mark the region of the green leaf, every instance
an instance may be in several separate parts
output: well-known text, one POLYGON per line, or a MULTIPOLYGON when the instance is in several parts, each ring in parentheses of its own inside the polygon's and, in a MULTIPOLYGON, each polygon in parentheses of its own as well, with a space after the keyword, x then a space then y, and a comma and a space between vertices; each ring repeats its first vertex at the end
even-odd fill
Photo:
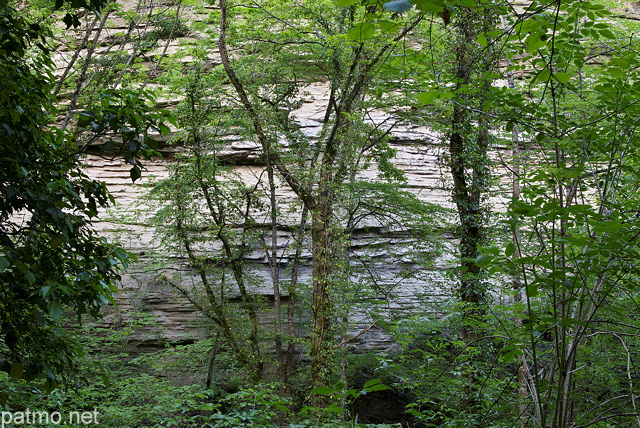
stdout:
POLYGON ((422 104, 420 105, 425 105, 432 104, 434 99, 440 98, 439 97, 439 91, 429 91, 421 93, 418 96, 418 101, 422 104))
POLYGON ((375 33, 375 27, 373 24, 366 22, 355 25, 355 27, 348 31, 347 35, 349 39, 354 40, 365 40, 371 38, 375 33))
POLYGON ((68 29, 73 26, 75 28, 77 28, 80 24, 80 22, 77 16, 78 15, 67 13, 63 18, 63 22, 64 22, 68 29))
POLYGON ((24 273, 26 278, 30 285, 34 284, 36 280, 34 273, 28 270, 25 270, 24 273))
POLYGON ((64 312, 64 308, 57 301, 53 301, 49 303, 48 308, 48 312, 52 319, 55 321, 59 320, 62 315, 64 312))
POLYGON ((392 31, 398 28, 399 27, 399 23, 394 21, 381 19, 376 22, 378 28, 384 32, 387 32, 392 31))
POLYGON ((508 121, 505 126, 505 131, 508 132, 512 132, 514 128, 515 125, 513 121, 508 121))
POLYGON ((571 213, 577 213, 577 214, 593 216, 596 214, 594 211, 592 206, 587 204, 575 204, 568 207, 567 206, 567 211, 571 213))
POLYGON ((505 250, 505 256, 508 257, 509 257, 514 254, 516 249, 514 244, 510 242, 506 245, 505 250))
POLYGON ((56 248, 62 245, 63 243, 63 238, 59 237, 56 237, 50 241, 50 244, 52 248, 56 248))
POLYGON ((332 414, 341 415, 344 411, 345 410, 336 403, 332 403, 330 404, 325 409, 325 410, 328 414, 332 414))
POLYGON ((612 67, 611 66, 608 70, 608 73, 612 76, 616 78, 621 78, 625 77, 625 72, 624 72, 618 68, 612 67))
POLYGON ((312 389, 312 393, 320 395, 331 395, 335 393, 336 392, 333 388, 327 387, 320 387, 313 390, 312 389))
POLYGON ((615 39, 616 37, 614 33, 608 29, 601 29, 603 30, 599 30, 600 35, 601 35, 606 38, 611 39, 615 39))
POLYGON ((392 388, 386 385, 382 384, 378 384, 368 388, 367 387, 367 391, 370 392, 393 389, 392 388))
POLYGON ((554 73, 554 76, 559 82, 563 84, 567 84, 570 80, 571 76, 567 73, 561 72, 558 72, 554 73))
POLYGON ((547 43, 546 38, 540 36, 542 35, 535 33, 537 34, 532 34, 527 37, 526 42, 526 46, 525 51, 528 53, 532 53, 544 47, 547 43))
POLYGON ((494 257, 490 254, 479 254, 474 263, 477 266, 483 268, 489 266, 494 257))
POLYGON ((131 153, 135 153, 140 149, 140 145, 138 141, 133 140, 128 142, 128 148, 131 153))
POLYGON ((535 297, 538 295, 539 291, 537 284, 533 283, 527 283, 526 286, 526 290, 527 296, 531 297, 535 297))
POLYGON ((366 381, 362 388, 366 389, 369 388, 373 386, 381 383, 381 379, 373 379, 366 381))
POLYGON ((158 126, 159 129, 162 135, 165 136, 169 134, 171 130, 170 129, 168 126, 162 123, 161 122, 158 126))
POLYGON ((359 3, 359 0, 336 0, 336 3, 338 7, 346 7, 359 3))
POLYGON ((100 371, 100 375, 102 379, 103 383, 106 388, 110 388, 111 384, 109 371, 107 367, 100 363, 98 363, 98 367, 100 371))
POLYGON ((141 177, 141 171, 139 167, 135 166, 131 168, 130 172, 130 176, 133 182, 134 182, 141 177))
POLYGON ((609 63, 620 67, 625 68, 629 66, 629 62, 621 58, 614 57, 609 60, 609 63))
POLYGON ((444 3, 439 0, 415 0, 416 8, 423 12, 428 13, 440 13, 444 11, 444 3))
POLYGON ((535 77, 535 81, 538 82, 547 82, 550 77, 550 72, 549 68, 545 68, 535 77))
POLYGON ((52 286, 49 285, 41 287, 41 292, 42 296, 46 298, 47 297, 54 291, 52 286))
POLYGON ((476 40, 481 46, 486 47, 488 46, 488 42, 485 35, 481 33, 481 35, 480 33, 476 39, 476 40))

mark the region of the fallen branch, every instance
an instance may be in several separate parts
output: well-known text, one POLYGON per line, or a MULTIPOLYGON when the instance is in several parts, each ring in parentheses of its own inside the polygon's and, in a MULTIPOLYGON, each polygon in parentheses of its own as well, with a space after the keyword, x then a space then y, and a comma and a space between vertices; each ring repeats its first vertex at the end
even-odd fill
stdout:
POLYGON ((366 328, 357 333, 351 337, 342 341, 342 342, 335 346, 337 348, 346 344, 367 332, 376 324, 375 320, 373 323, 366 328))

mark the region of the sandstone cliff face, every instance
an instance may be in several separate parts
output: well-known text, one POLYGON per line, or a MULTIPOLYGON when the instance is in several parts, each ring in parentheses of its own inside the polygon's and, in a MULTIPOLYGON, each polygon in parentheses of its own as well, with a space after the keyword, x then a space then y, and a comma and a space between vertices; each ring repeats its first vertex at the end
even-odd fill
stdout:
MULTIPOLYGON (((178 148, 165 146, 162 158, 146 160, 142 179, 132 184, 128 167, 120 160, 111 160, 91 154, 86 159, 88 174, 106 182, 118 205, 104 214, 95 225, 109 238, 118 240, 139 259, 124 275, 117 300, 119 304, 104 317, 104 325, 119 329, 145 314, 153 322, 145 322, 130 339, 133 345, 154 347, 164 341, 178 343, 206 336, 209 330, 202 315, 165 280, 168 273, 179 273, 179 282, 190 284, 197 280, 183 255, 166 250, 158 241, 156 228, 149 223, 150 212, 144 198, 152 182, 168 177, 168 169, 178 148)), ((429 243, 416 243, 401 227, 381 227, 374 221, 365 221, 357 227, 350 242, 349 252, 354 263, 366 256, 369 269, 374 271, 375 279, 353 278, 360 288, 352 290, 354 307, 349 316, 350 333, 346 332, 345 337, 367 330, 348 343, 358 349, 385 349, 393 345, 382 329, 371 324, 382 315, 391 319, 412 314, 433 316, 455 295, 453 278, 446 273, 455 242, 446 228, 453 213, 444 212, 434 227, 433 242, 440 241, 439 247, 433 246, 433 253, 428 252, 429 243), (429 266, 414 264, 412 254, 421 250, 432 262, 429 266), (372 294, 378 305, 359 297, 372 294)), ((393 163, 407 175, 405 190, 415 194, 421 201, 452 209, 448 187, 449 170, 442 161, 440 136, 423 126, 402 123, 382 112, 373 112, 368 119, 375 124, 393 125, 390 145, 398 152, 393 163)), ((138 42, 145 34, 159 28, 114 14, 101 27, 95 22, 87 40, 96 40, 95 49, 89 44, 82 48, 83 32, 78 32, 79 57, 106 58, 118 42, 124 61, 142 60, 137 64, 151 75, 161 70, 165 56, 180 52, 182 43, 189 43, 199 36, 198 31, 189 31, 174 40, 164 40, 152 50, 142 53, 138 42)), ((319 134, 328 101, 328 89, 322 82, 307 86, 303 105, 294 112, 297 122, 307 137, 313 138, 319 134)), ((262 171, 258 147, 251 141, 232 139, 220 155, 236 165, 233 170, 249 184, 262 171)), ((262 250, 255 249, 245 259, 257 279, 252 292, 273 299, 268 259, 262 250)), ((283 278, 287 279, 286 263, 290 255, 293 238, 290 227, 296 224, 300 213, 294 211, 283 218, 277 237, 283 278)), ((124 1, 123 10, 150 11, 158 7, 172 10, 176 6, 124 1)), ((63 44, 58 51, 59 74, 63 74, 77 51, 66 49, 63 44)), ((182 9, 183 19, 198 24, 207 19, 207 5, 200 11, 182 9)), ((296 198, 288 187, 279 185, 277 202, 283 207, 293 204, 296 198)), ((302 254, 305 262, 300 273, 300 283, 309 283, 311 255, 308 250, 302 254)), ((211 51, 205 64, 211 68, 221 63, 216 51, 211 51)), ((504 202, 503 192, 497 187, 491 202, 498 207, 504 202)), ((497 170, 502 159, 509 155, 496 146, 494 155, 497 170)), ((374 166, 360 174, 362 179, 375 180, 377 173, 374 166)), ((193 58, 182 56, 176 59, 188 67, 193 58)), ((254 217, 267 224, 267 214, 256 212, 254 217)), ((168 97, 163 103, 170 108, 179 101, 168 97)), ((269 324, 271 315, 264 314, 264 322, 269 324)), ((111 70, 112 78, 120 78, 111 70)))
MULTIPOLYGON (((88 171, 92 175, 106 182, 118 205, 103 216, 96 226, 111 238, 116 238, 140 260, 130 268, 123 277, 118 298, 118 308, 105 317, 105 325, 117 326, 130 322, 129 318, 140 311, 155 316, 155 325, 146 326, 131 339, 141 346, 157 346, 160 340, 171 342, 182 342, 206 335, 206 327, 198 328, 198 320, 204 321, 194 308, 160 277, 163 272, 176 270, 184 274, 183 281, 191 281, 187 260, 169 254, 162 268, 155 267, 161 254, 167 254, 159 245, 155 228, 144 223, 146 212, 137 217, 135 212, 145 207, 141 199, 148 190, 147 184, 154 180, 168 177, 167 164, 172 161, 170 156, 145 162, 146 170, 142 180, 133 185, 129 176, 129 167, 117 161, 113 162, 90 156, 87 160, 88 171)), ((406 237, 402 230, 383 230, 363 226, 356 230, 350 244, 353 257, 367 253, 371 265, 376 269, 379 306, 373 312, 417 313, 425 309, 417 307, 430 298, 439 301, 445 300, 453 294, 449 282, 439 269, 446 265, 447 255, 440 256, 429 271, 421 271, 415 278, 403 279, 404 269, 416 270, 418 266, 405 266, 411 261, 409 256, 401 267, 397 256, 389 257, 385 245, 393 246, 394 253, 413 252, 412 239, 406 237)), ((393 145, 398 151, 396 165, 407 172, 408 190, 416 194, 422 201, 448 203, 444 181, 446 171, 441 171, 437 156, 438 145, 424 139, 427 135, 416 130, 406 133, 393 145)), ((272 296, 268 258, 262 251, 256 250, 247 259, 247 263, 260 279, 254 288, 255 293, 265 296, 272 296)), ((391 345, 381 329, 373 327, 354 341, 354 345, 380 349, 391 345)), ((361 308, 355 310, 351 323, 354 334, 372 323, 374 314, 361 308)), ((293 241, 291 232, 284 223, 279 229, 278 244, 282 254, 286 254, 293 241)), ((311 255, 307 250, 302 256, 306 261, 300 275, 301 283, 309 283, 311 255)), ((278 202, 283 205, 295 200, 293 193, 285 186, 279 188, 278 202)), ((253 177, 257 166, 236 166, 235 171, 246 177, 253 177)), ((246 156, 241 147, 235 151, 233 143, 228 149, 232 156, 246 156)), ((285 256, 281 261, 283 265, 283 277, 287 279, 285 256)), ((433 313, 434 308, 428 308, 426 312, 433 313)))
MULTIPOLYGON (((149 223, 149 213, 143 198, 152 182, 168 177, 168 166, 179 148, 164 146, 163 157, 145 161, 144 177, 133 185, 129 175, 129 167, 120 160, 109 160, 92 154, 86 159, 89 175, 106 182, 118 204, 95 224, 108 238, 117 239, 140 260, 123 275, 117 306, 105 316, 104 325, 115 329, 129 325, 142 316, 145 320, 131 338, 131 343, 138 346, 157 346, 163 341, 178 343, 206 336, 209 330, 201 315, 162 278, 169 272, 178 272, 182 282, 195 281, 185 257, 166 251, 158 241, 156 228, 149 223)), ((155 15, 159 17, 154 23, 113 12, 103 22, 87 20, 84 27, 75 33, 67 34, 57 51, 58 75, 68 74, 70 80, 82 77, 81 86, 100 78, 120 79, 123 75, 114 67, 113 58, 119 58, 119 64, 134 64, 151 77, 161 73, 169 55, 187 69, 195 59, 180 54, 183 45, 192 43, 204 34, 192 28, 206 28, 208 15, 216 7, 205 5, 197 10, 181 6, 179 28, 173 25, 172 14, 178 8, 175 4, 125 0, 121 4, 121 11, 136 11, 141 17, 155 15), (152 49, 147 49, 140 43, 153 31, 167 32, 152 49), (81 61, 92 63, 89 72, 82 74, 81 61), (74 44, 78 48, 73 50, 67 42, 74 44)), ((433 240, 442 242, 438 250, 426 255, 434 260, 430 266, 412 265, 411 253, 416 251, 416 244, 401 228, 377 228, 375 222, 364 222, 354 231, 349 250, 354 261, 365 254, 376 277, 375 281, 361 281, 361 290, 354 290, 354 308, 348 320, 352 335, 361 332, 382 314, 392 318, 409 314, 434 315, 455 294, 453 278, 446 273, 456 241, 446 230, 446 213, 434 232, 433 240), (359 300, 358 291, 364 296, 365 289, 379 304, 359 300), (437 302, 431 307, 425 302, 437 302)), ((403 123, 393 127, 391 145, 397 152, 393 163, 407 175, 406 190, 416 195, 420 200, 450 209, 449 172, 441 157, 444 147, 439 136, 425 127, 403 123)), ((311 139, 319 134, 328 98, 326 84, 316 83, 307 87, 304 102, 294 114, 303 132, 311 139)), ((220 155, 235 164, 234 171, 249 184, 262 170, 258 146, 252 141, 231 139, 220 155)), ((257 250, 248 254, 246 262, 257 276, 254 293, 273 298, 268 260, 264 252, 257 250)), ((292 212, 283 220, 278 232, 278 241, 283 277, 287 279, 287 259, 293 239, 290 228, 298 222, 299 212, 292 212)), ((360 349, 384 349, 392 345, 384 331, 375 325, 349 343, 360 349)), ((510 155, 501 148, 494 147, 495 171, 506 178, 504 185, 497 185, 490 201, 498 211, 508 196, 507 171, 500 166, 510 155)), ((637 5, 630 3, 613 11, 614 15, 629 18, 630 22, 640 20, 637 5)), ((278 203, 283 207, 294 203, 296 197, 287 186, 278 187, 278 203)), ((305 262, 300 274, 301 283, 309 283, 311 255, 308 250, 302 255, 305 262)), ((370 115, 370 122, 390 127, 395 119, 381 112, 370 115)), ((221 64, 217 51, 212 48, 203 64, 209 70, 221 64)), ((363 179, 374 180, 377 171, 373 167, 360 174, 363 179)), ((74 99, 74 90, 61 91, 60 99, 74 99)), ((163 102, 165 107, 173 107, 178 101, 169 95, 163 102)), ((255 218, 267 225, 267 213, 255 213, 255 218)), ((265 313, 264 322, 269 324, 271 315, 265 313)), ((523 8, 525 2, 514 7, 523 8)))
MULTIPOLYGON (((163 272, 182 272, 181 281, 193 281, 187 261, 167 252, 158 242, 155 228, 145 223, 149 215, 144 198, 150 183, 168 177, 168 166, 172 161, 172 152, 166 152, 164 157, 145 161, 144 177, 134 184, 129 177, 129 167, 119 160, 111 161, 92 156, 87 157, 87 170, 90 175, 106 182, 117 203, 95 226, 110 237, 118 239, 128 250, 137 255, 139 261, 130 268, 123 277, 118 298, 118 307, 105 317, 103 325, 117 328, 132 322, 131 317, 144 313, 152 315, 155 322, 138 329, 130 343, 152 348, 164 340, 175 343, 189 341, 207 334, 207 327, 199 326, 197 321, 205 321, 192 305, 162 279, 163 272), (158 257, 163 258, 163 267, 158 267, 158 257)), ((363 284, 361 292, 375 293, 379 304, 374 307, 363 307, 363 301, 352 310, 351 334, 355 334, 369 326, 382 313, 390 317, 413 314, 434 315, 437 307, 425 308, 425 301, 444 302, 453 295, 451 280, 441 271, 451 257, 446 242, 454 239, 441 230, 435 230, 434 240, 445 238, 445 252, 427 269, 412 264, 410 253, 416 249, 415 242, 401 229, 382 229, 366 222, 356 229, 350 244, 350 252, 354 260, 365 253, 371 267, 376 270, 375 292, 372 284, 363 284), (414 273, 413 277, 405 278, 408 269, 414 273), (392 246, 393 258, 385 246, 392 246)), ((447 187, 447 169, 440 161, 441 144, 436 135, 421 126, 404 126, 394 131, 391 145, 398 152, 393 164, 405 172, 407 179, 406 189, 425 202, 451 208, 447 187)), ((248 182, 255 179, 262 167, 254 143, 233 140, 222 153, 226 158, 250 165, 237 166, 232 169, 248 182)), ((317 85, 297 115, 307 134, 319 133, 320 121, 327 101, 325 87, 317 85)), ((270 271, 267 256, 259 249, 247 256, 247 263, 259 279, 254 288, 255 293, 272 298, 270 271)), ((351 342, 358 349, 384 349, 393 345, 382 329, 374 326, 351 342)), ((290 213, 280 228, 278 238, 279 252, 286 255, 294 240, 288 227, 297 224, 299 213, 290 213)), ((279 186, 278 191, 278 204, 284 207, 297 199, 287 186, 279 186)), ((301 283, 309 283, 311 255, 308 250, 302 255, 306 262, 300 274, 301 283)), ((375 167, 361 173, 365 179, 376 179, 375 167)), ((284 279, 288 279, 285 256, 281 259, 284 279)), ((266 212, 255 216, 268 222, 266 212)))

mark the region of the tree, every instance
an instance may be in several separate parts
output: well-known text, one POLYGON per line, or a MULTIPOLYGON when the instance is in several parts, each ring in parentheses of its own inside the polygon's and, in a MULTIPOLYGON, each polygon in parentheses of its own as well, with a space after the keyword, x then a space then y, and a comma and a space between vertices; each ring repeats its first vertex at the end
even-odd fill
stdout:
POLYGON ((606 420, 624 421, 626 417, 637 417, 633 380, 628 343, 636 341, 637 318, 626 311, 636 304, 638 258, 636 242, 638 234, 633 213, 637 212, 635 193, 628 186, 636 180, 637 152, 630 142, 636 135, 637 98, 635 40, 623 37, 624 31, 600 21, 610 14, 601 4, 565 1, 548 7, 541 16, 538 9, 515 25, 514 37, 525 43, 524 61, 532 65, 531 87, 536 88, 531 100, 509 105, 523 121, 517 121, 533 139, 520 175, 522 195, 511 203, 507 215, 511 230, 517 231, 519 239, 505 248, 508 270, 522 281, 525 307, 518 307, 526 323, 515 331, 516 340, 527 344, 522 359, 531 401, 530 419, 537 425, 554 427, 591 426, 606 420), (592 361, 602 359, 605 353, 620 377, 613 384, 602 381, 592 361), (610 56, 605 65, 593 65, 588 63, 606 52, 610 56), (581 408, 583 402, 599 403, 593 408, 581 408), (584 40, 591 37, 597 45, 586 47, 584 40), (616 402, 614 409, 603 405, 616 402))
MULTIPOLYGON (((459 216, 456 235, 459 240, 460 276, 459 295, 462 313, 461 335, 473 348, 481 338, 488 302, 486 274, 477 262, 481 246, 486 243, 487 237, 488 210, 486 205, 492 177, 489 151, 491 144, 491 122, 489 115, 492 107, 490 95, 494 72, 498 61, 492 44, 486 43, 482 44, 477 41, 481 34, 486 39, 489 31, 494 30, 496 24, 497 6, 490 4, 480 4, 475 7, 453 6, 455 11, 453 50, 455 54, 454 67, 451 80, 454 85, 451 112, 451 122, 448 134, 448 151, 453 188, 452 195, 459 216)), ((478 357, 472 357, 468 373, 468 383, 465 393, 465 408, 473 415, 481 405, 478 392, 482 382, 476 374, 477 368, 473 362, 478 357)))
POLYGON ((69 134, 49 125, 53 111, 50 94, 53 83, 47 28, 29 21, 22 13, 3 1, 0 12, 1 31, 0 36, 0 138, 2 142, 0 149, 0 354, 2 358, 2 369, 15 378, 33 379, 44 376, 48 389, 74 377, 73 368, 81 349, 71 335, 62 329, 63 315, 73 313, 79 317, 87 313, 96 317, 100 308, 110 301, 120 269, 127 266, 129 254, 98 236, 91 228, 91 219, 97 217, 99 207, 108 206, 110 198, 104 184, 88 178, 82 171, 77 154, 78 148, 69 134))
MULTIPOLYGON (((636 212, 634 196, 624 185, 635 181, 635 151, 628 143, 635 133, 634 115, 636 107, 634 36, 618 36, 620 30, 611 26, 606 8, 596 3, 564 1, 549 3, 532 3, 522 10, 501 13, 498 5, 481 2, 415 2, 417 6, 460 37, 450 55, 437 56, 433 44, 413 69, 420 69, 430 56, 434 72, 423 77, 431 87, 418 96, 423 103, 449 107, 452 120, 446 128, 454 194, 458 210, 461 250, 463 318, 461 331, 468 341, 490 340, 502 348, 500 336, 508 337, 504 351, 505 360, 489 345, 486 355, 471 354, 474 365, 488 357, 497 362, 519 363, 510 379, 520 379, 512 410, 523 426, 592 426, 609 419, 618 421, 637 416, 635 395, 628 390, 634 382, 629 344, 637 340, 635 316, 625 322, 617 317, 635 304, 636 223, 628 215, 636 212), (516 189, 503 226, 515 237, 500 251, 489 246, 508 238, 480 233, 486 224, 479 205, 489 188, 488 140, 499 138, 505 130, 525 139, 524 144, 515 139, 515 165, 505 162, 505 167, 515 172, 516 189), (621 375, 613 391, 586 385, 586 380, 599 378, 593 362, 606 354, 621 375), (505 319, 500 312, 506 308, 495 303, 501 278, 495 274, 507 272, 513 280, 515 299, 505 319), (504 72, 519 73, 521 82, 508 88, 491 82, 504 72), (605 403, 618 402, 622 410, 599 406, 595 409, 579 407, 582 402, 598 402, 596 390, 605 403), (453 76, 442 72, 441 62, 456 58, 453 76), (494 8, 494 19, 475 21, 485 8, 494 8), (510 66, 502 70, 494 66, 502 54, 510 66), (495 13, 504 15, 505 28, 499 30, 495 13), (598 347, 607 342, 611 352, 598 347), (516 319, 515 328, 506 328, 516 319)), ((475 404, 487 406, 481 415, 471 407, 474 418, 464 415, 465 423, 484 425, 503 404, 493 400, 490 384, 502 375, 492 368, 474 382, 478 387, 471 390, 475 404)), ((498 395, 501 399, 512 386, 507 376, 498 395)), ((391 2, 387 6, 399 12, 409 2, 391 2)), ((433 38, 446 31, 434 25, 433 38)), ((468 365, 465 353, 454 356, 468 365)))
MULTIPOLYGON (((125 91, 102 93, 99 106, 84 111, 76 122, 78 127, 89 127, 86 140, 78 139, 79 134, 67 130, 69 115, 61 126, 53 125, 57 111, 52 93, 55 82, 49 45, 52 35, 48 27, 24 17, 30 15, 4 1, 0 5, 0 51, 2 55, 0 62, 0 137, 3 141, 0 151, 0 337, 1 367, 14 378, 34 379, 45 376, 48 390, 61 383, 67 383, 77 375, 73 370, 82 351, 73 334, 63 328, 66 313, 81 318, 85 313, 97 318, 100 309, 111 301, 121 270, 126 268, 133 257, 119 246, 111 244, 92 229, 92 220, 113 201, 103 182, 89 178, 82 170, 81 156, 92 141, 106 137, 119 138, 119 143, 111 143, 132 167, 131 179, 140 177, 142 164, 138 156, 151 154, 155 139, 152 135, 168 131, 161 112, 151 112, 144 93, 125 91)), ((84 8, 97 12, 104 2, 73 2, 62 19, 70 27, 79 25, 78 10, 84 8)), ((61 1, 56 3, 56 10, 66 5, 61 1)))
MULTIPOLYGON (((633 49, 635 40, 617 36, 610 25, 599 21, 609 13, 599 4, 567 1, 550 4, 533 4, 521 14, 507 18, 510 24, 503 35, 512 66, 508 69, 526 73, 522 84, 495 90, 502 93, 500 101, 492 101, 496 108, 490 117, 506 124, 506 129, 528 139, 525 153, 517 153, 516 165, 518 188, 508 208, 505 224, 514 237, 502 250, 483 248, 474 263, 481 268, 489 268, 491 273, 506 272, 516 281, 515 300, 510 313, 517 321, 514 329, 498 328, 496 334, 506 334, 509 362, 518 355, 521 397, 517 401, 521 426, 593 426, 610 419, 619 421, 637 416, 635 397, 630 391, 634 375, 630 365, 629 342, 637 341, 634 316, 623 321, 617 317, 635 302, 637 258, 635 241, 638 232, 628 214, 636 212, 636 200, 624 186, 635 180, 635 151, 627 145, 635 133, 635 71, 633 49), (614 385, 602 386, 592 361, 602 359, 605 353, 615 371, 623 373, 614 385), (616 403, 615 409, 602 404, 592 409, 580 407, 586 403, 616 403), (596 65, 592 61, 605 53, 610 56, 604 65, 596 65), (523 402, 523 384, 528 396, 523 402), (600 347, 606 342, 611 352, 600 347), (595 46, 584 41, 590 37, 595 46)), ((486 33, 479 41, 485 43, 490 39, 486 33)))
POLYGON ((258 317, 261 306, 254 286, 256 281, 247 265, 247 258, 259 242, 259 227, 253 213, 262 206, 262 181, 259 177, 256 184, 245 183, 225 164, 220 155, 229 136, 229 131, 236 129, 240 122, 214 97, 220 86, 220 75, 206 74, 199 64, 186 77, 175 82, 176 91, 183 89, 185 98, 175 109, 180 129, 175 138, 181 150, 170 170, 170 177, 157 183, 149 196, 160 206, 153 216, 153 222, 161 228, 162 252, 185 257, 192 271, 185 273, 170 274, 165 266, 159 267, 162 279, 170 284, 218 327, 225 343, 241 366, 247 371, 250 382, 255 384, 263 380, 266 358, 261 341, 264 336, 258 317), (241 305, 231 302, 238 294, 241 305))
POLYGON ((310 347, 312 388, 327 386, 335 381, 333 338, 336 334, 333 323, 335 319, 333 298, 341 278, 345 277, 346 263, 341 263, 344 243, 349 239, 338 202, 350 178, 355 175, 364 160, 373 153, 384 153, 384 140, 374 133, 364 132, 364 101, 380 66, 401 40, 420 20, 394 23, 385 18, 385 10, 377 5, 358 7, 351 1, 338 11, 328 4, 305 5, 291 19, 281 20, 283 5, 261 5, 257 12, 270 20, 274 18, 287 29, 279 40, 272 36, 262 51, 256 49, 238 62, 255 61, 266 53, 280 56, 278 45, 304 45, 308 55, 317 58, 319 71, 328 79, 331 93, 321 134, 316 141, 304 136, 288 116, 292 113, 289 98, 283 89, 299 86, 308 71, 290 57, 291 67, 275 61, 277 74, 256 73, 260 78, 250 82, 250 73, 242 74, 243 69, 234 65, 229 56, 227 37, 231 21, 228 16, 232 8, 223 0, 220 4, 221 14, 220 35, 218 44, 224 68, 240 102, 252 124, 254 137, 260 145, 267 169, 277 172, 302 202, 310 217, 312 264, 312 302, 313 322, 310 347), (265 100, 256 84, 273 89, 273 98, 265 100), (268 122, 265 118, 269 118, 279 111, 285 111, 285 121, 268 122), (374 38, 377 24, 380 31, 374 38))
MULTIPOLYGON (((424 31, 428 33, 419 55, 414 52, 409 53, 408 58, 411 68, 419 71, 411 76, 416 89, 422 92, 417 98, 428 110, 426 125, 438 130, 446 147, 443 158, 449 173, 447 179, 451 192, 451 199, 456 208, 457 218, 451 222, 456 242, 454 277, 454 295, 459 303, 456 310, 460 311, 460 335, 463 341, 459 370, 465 373, 464 392, 459 391, 464 397, 460 417, 470 424, 478 408, 482 407, 480 390, 484 381, 478 376, 484 355, 492 346, 483 339, 487 334, 486 316, 491 304, 491 292, 486 271, 478 263, 484 245, 490 242, 489 226, 493 219, 488 200, 495 182, 494 166, 490 156, 498 126, 493 110, 497 107, 493 89, 498 73, 499 56, 497 19, 504 11, 501 2, 451 1, 415 1, 416 12, 432 17, 432 25, 424 31)), ((392 2, 386 5, 397 12, 412 10, 413 5, 407 2, 392 2)))
MULTIPOLYGON (((176 142, 183 149, 171 167, 171 177, 157 185, 152 194, 163 205, 156 215, 167 250, 188 260, 193 288, 175 280, 174 286, 211 320, 253 383, 261 381, 269 366, 264 344, 274 338, 280 381, 291 380, 296 323, 294 307, 311 310, 311 384, 317 395, 358 395, 361 391, 337 384, 350 314, 358 301, 371 302, 371 290, 361 285, 372 270, 364 250, 353 251, 353 237, 362 223, 414 230, 429 223, 429 208, 398 190, 403 178, 390 164, 389 129, 365 119, 371 107, 409 116, 415 112, 439 123, 457 216, 455 297, 463 304, 441 322, 416 317, 398 325, 410 339, 387 380, 416 395, 415 414, 433 425, 577 427, 637 424, 638 268, 638 171, 637 126, 639 89, 636 36, 612 26, 605 8, 590 2, 566 0, 514 6, 474 0, 340 1, 221 3, 213 13, 222 25, 194 33, 197 64, 163 63, 184 99, 177 111, 180 119, 176 142), (310 82, 326 81, 329 95, 320 135, 307 135, 294 118, 310 82), (514 158, 503 162, 517 184, 504 212, 491 209, 486 200, 492 191, 491 150, 498 158, 513 141, 514 158), (267 260, 276 313, 273 331, 259 322, 263 307, 250 288, 256 281, 246 260, 258 254, 267 260), (231 135, 257 143, 253 181, 242 181, 220 153, 231 135), (304 262, 303 249, 313 252, 310 287, 301 287, 298 273, 304 262), (409 109, 395 92, 400 87, 430 109, 409 109), (288 186, 296 194, 291 209, 276 197, 281 186, 288 186), (358 174, 375 163, 382 182, 366 181, 358 174), (222 68, 205 64, 217 44, 222 55, 222 68), (292 249, 277 240, 285 232, 297 243, 292 249), (497 78, 517 73, 512 85, 503 87, 497 78), (489 233, 488 219, 501 222, 489 233), (283 302, 289 296, 286 322, 283 302)), ((125 157, 135 181, 143 170, 138 157, 155 149, 148 124, 162 128, 140 91, 128 89, 163 71, 155 59, 146 74, 131 67, 162 40, 184 30, 178 13, 154 4, 148 14, 132 13, 129 28, 117 37, 132 49, 96 54, 96 41, 114 10, 81 21, 71 13, 64 19, 70 26, 86 24, 87 33, 64 75, 76 79, 70 87, 59 81, 54 93, 69 89, 72 99, 61 130, 47 125, 55 112, 48 106, 52 78, 35 73, 50 66, 44 30, 4 3, 1 18, 0 155, 0 351, 4 370, 14 377, 48 377, 48 387, 67 377, 80 350, 61 326, 64 312, 95 314, 109 295, 119 267, 127 264, 127 253, 98 239, 88 226, 100 208, 110 202, 104 186, 87 178, 79 169, 78 155, 108 133, 105 155, 125 157)), ((213 409, 207 401, 199 417, 204 421, 213 409)), ((388 357, 375 373, 389 369, 388 357)))

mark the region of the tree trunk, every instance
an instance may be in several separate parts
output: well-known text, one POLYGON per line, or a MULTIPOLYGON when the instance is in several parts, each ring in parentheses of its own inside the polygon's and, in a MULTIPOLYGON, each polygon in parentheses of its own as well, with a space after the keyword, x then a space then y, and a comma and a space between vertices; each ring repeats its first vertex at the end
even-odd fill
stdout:
MULTIPOLYGON (((487 159, 488 137, 486 127, 486 118, 482 115, 472 118, 467 107, 471 104, 481 104, 471 95, 463 93, 453 107, 449 143, 450 165, 453 182, 453 200, 456 205, 459 218, 458 230, 460 263, 461 268, 459 294, 463 306, 464 316, 462 334, 465 339, 473 343, 478 337, 474 325, 483 312, 485 293, 480 274, 481 270, 475 263, 478 253, 478 246, 483 242, 483 215, 481 204, 487 188, 486 183, 488 172, 487 159), (474 127, 481 128, 478 132, 474 127)), ((474 70, 474 47, 478 31, 477 25, 471 17, 473 12, 466 10, 460 10, 459 36, 455 46, 456 58, 456 67, 454 71, 458 90, 471 84, 474 70)))
MULTIPOLYGON (((453 71, 457 95, 453 102, 449 140, 450 166, 453 184, 453 200, 456 206, 459 219, 458 230, 460 266, 460 282, 458 292, 462 313, 461 335, 466 343, 465 352, 470 351, 481 336, 480 332, 486 313, 486 288, 482 270, 476 263, 479 248, 485 240, 485 209, 482 203, 489 189, 489 182, 491 174, 488 153, 490 135, 488 129, 487 96, 490 92, 491 80, 485 75, 495 67, 490 43, 485 49, 479 50, 477 40, 479 34, 485 35, 492 24, 492 11, 490 5, 486 10, 460 7, 458 11, 456 37, 452 47, 455 53, 455 67, 453 71)), ((482 383, 474 366, 476 357, 469 354, 470 364, 466 369, 467 373, 464 403, 467 414, 477 413, 480 402, 482 383)))
MULTIPOLYGON (((316 208, 311 211, 312 219, 312 252, 313 256, 312 277, 312 301, 313 321, 311 341, 311 385, 312 389, 330 384, 331 378, 332 347, 330 338, 331 320, 332 313, 331 308, 330 288, 331 262, 331 251, 330 247, 332 242, 330 221, 332 212, 331 193, 326 183, 330 182, 328 177, 324 177, 322 181, 323 188, 319 191, 318 204, 316 208)), ((315 405, 321 405, 324 400, 324 396, 314 395, 315 405)))

